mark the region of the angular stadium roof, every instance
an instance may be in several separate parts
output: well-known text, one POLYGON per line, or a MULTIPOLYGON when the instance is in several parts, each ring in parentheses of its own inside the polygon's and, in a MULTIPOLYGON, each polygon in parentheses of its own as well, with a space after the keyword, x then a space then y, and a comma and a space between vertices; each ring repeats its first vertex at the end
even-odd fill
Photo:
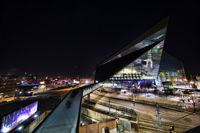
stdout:
POLYGON ((165 40, 167 28, 168 20, 168 18, 165 18, 156 25, 146 32, 140 36, 134 41, 123 48, 116 52, 108 58, 103 61, 97 65, 95 77, 95 79, 99 81, 103 81, 108 79, 113 75, 139 57, 161 42, 161 41, 165 40))

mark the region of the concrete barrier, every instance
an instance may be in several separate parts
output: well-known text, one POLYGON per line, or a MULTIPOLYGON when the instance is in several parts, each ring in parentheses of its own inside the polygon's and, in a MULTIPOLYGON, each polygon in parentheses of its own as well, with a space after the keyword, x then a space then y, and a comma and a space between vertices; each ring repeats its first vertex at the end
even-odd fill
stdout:
POLYGON ((117 126, 116 120, 114 119, 111 120, 102 122, 93 124, 85 125, 86 126, 81 126, 79 129, 79 133, 103 133, 105 128, 109 128, 109 130, 116 130, 117 126))

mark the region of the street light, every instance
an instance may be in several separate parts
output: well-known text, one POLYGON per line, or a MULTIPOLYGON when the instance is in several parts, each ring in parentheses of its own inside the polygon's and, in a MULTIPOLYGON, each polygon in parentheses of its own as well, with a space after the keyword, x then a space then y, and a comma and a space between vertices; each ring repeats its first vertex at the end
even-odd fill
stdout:
POLYGON ((194 81, 190 81, 190 84, 194 84, 194 81))
POLYGON ((170 132, 171 133, 174 131, 174 125, 171 125, 169 130, 170 132))

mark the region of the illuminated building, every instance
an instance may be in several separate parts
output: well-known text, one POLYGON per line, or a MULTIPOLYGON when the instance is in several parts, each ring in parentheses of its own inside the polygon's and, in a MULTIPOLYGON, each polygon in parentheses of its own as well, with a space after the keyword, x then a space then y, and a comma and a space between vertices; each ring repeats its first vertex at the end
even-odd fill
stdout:
POLYGON ((165 87, 166 82, 167 83, 169 83, 173 86, 180 86, 184 87, 184 86, 189 83, 188 82, 186 78, 186 76, 183 66, 182 62, 176 58, 172 56, 164 51, 163 52, 163 53, 160 65, 159 76, 160 80, 165 87))
POLYGON ((96 80, 101 82, 104 81, 113 81, 111 82, 128 81, 133 83, 131 84, 148 84, 148 86, 158 85, 158 75, 160 66, 160 62, 163 50, 165 40, 166 36, 168 19, 165 19, 148 31, 131 43, 116 53, 99 64, 97 65, 96 74, 95 76, 96 80))

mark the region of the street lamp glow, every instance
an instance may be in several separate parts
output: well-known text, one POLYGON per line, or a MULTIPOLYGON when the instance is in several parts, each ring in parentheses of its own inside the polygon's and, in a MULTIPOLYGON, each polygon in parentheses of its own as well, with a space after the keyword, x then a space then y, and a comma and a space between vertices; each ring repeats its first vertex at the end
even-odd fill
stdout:
POLYGON ((38 114, 36 114, 32 117, 37 118, 38 116, 38 114))
POLYGON ((87 80, 86 79, 85 84, 89 84, 89 81, 87 80))
POLYGON ((194 84, 194 81, 190 81, 190 84, 194 84))
POLYGON ((40 84, 43 85, 45 84, 45 81, 41 81, 40 84))
POLYGON ((23 126, 19 126, 17 129, 17 131, 21 131, 23 128, 23 126))

